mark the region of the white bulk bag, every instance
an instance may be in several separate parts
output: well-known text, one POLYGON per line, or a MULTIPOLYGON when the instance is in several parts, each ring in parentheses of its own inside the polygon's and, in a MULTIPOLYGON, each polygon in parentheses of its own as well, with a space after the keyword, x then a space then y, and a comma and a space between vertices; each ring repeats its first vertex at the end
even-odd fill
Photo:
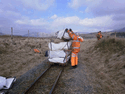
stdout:
POLYGON ((16 78, 7 78, 0 76, 0 90, 3 89, 7 89, 11 88, 12 84, 16 81, 16 78))
POLYGON ((67 32, 64 31, 66 30, 61 30, 57 32, 57 38, 61 39, 65 39, 70 40, 71 38, 67 32))
POLYGON ((69 56, 65 58, 55 58, 47 59, 51 62, 58 63, 65 63, 69 60, 70 56, 69 56))
POLYGON ((64 42, 56 43, 50 42, 48 45, 49 49, 52 50, 67 50, 71 48, 71 46, 72 42, 64 42))
POLYGON ((6 86, 6 78, 1 76, 0 77, 0 89, 1 89, 5 88, 3 87, 6 86))
POLYGON ((50 51, 48 52, 49 56, 49 58, 63 58, 67 55, 66 54, 63 50, 58 50, 56 51, 50 51))

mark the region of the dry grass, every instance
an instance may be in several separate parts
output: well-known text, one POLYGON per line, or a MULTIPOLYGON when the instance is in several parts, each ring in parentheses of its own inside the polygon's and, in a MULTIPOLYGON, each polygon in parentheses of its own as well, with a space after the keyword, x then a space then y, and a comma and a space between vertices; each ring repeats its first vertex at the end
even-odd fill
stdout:
POLYGON ((8 51, 4 49, 6 48, 0 47, 0 54, 4 54, 8 51))
POLYGON ((107 39, 102 39, 102 40, 97 42, 95 46, 95 49, 100 48, 98 49, 102 52, 106 52, 107 54, 107 51, 111 53, 113 53, 122 52, 124 55, 125 49, 124 50, 125 46, 125 40, 121 39, 109 38, 107 39))
POLYGON ((29 38, 18 37, 14 37, 12 41, 10 37, 0 37, 0 72, 1 70, 0 75, 3 76, 7 77, 10 76, 16 76, 17 78, 21 76, 20 75, 24 74, 27 71, 38 65, 40 63, 46 58, 44 55, 46 50, 48 50, 48 43, 49 39, 41 39, 31 38, 27 39, 29 38), (42 53, 40 54, 36 53, 35 54, 33 49, 37 49, 42 53))
MULTIPOLYGON (((95 94, 125 94, 125 47, 125 40, 121 39, 106 39, 98 41, 95 39, 91 40, 90 38, 90 40, 86 40, 82 43, 81 44, 81 56, 80 58, 82 62, 79 62, 87 66, 82 70, 85 70, 87 72, 87 76, 90 81, 90 82, 94 89, 95 94)), ((18 77, 39 64, 40 63, 45 59, 44 55, 46 50, 48 50, 48 41, 50 41, 50 39, 36 39, 30 38, 29 40, 26 38, 14 38, 12 42, 11 39, 6 37, 7 38, 0 38, 0 52, 1 50, 0 59, 0 75, 3 76, 14 76, 18 77), (39 50, 40 50, 41 54, 34 53, 33 49, 35 48, 39 50), (5 50, 2 49, 6 48, 5 49, 5 50)), ((60 42, 57 40, 53 40, 58 42, 60 42)), ((82 74, 83 73, 79 74, 82 75, 82 74)))
POLYGON ((110 38, 108 39, 104 39, 100 41, 98 41, 91 47, 84 51, 84 58, 82 59, 87 67, 87 69, 86 69, 88 73, 89 78, 95 90, 95 93, 98 94, 125 94, 125 57, 125 40, 121 39, 116 39, 116 40, 112 38, 110 40, 110 38))

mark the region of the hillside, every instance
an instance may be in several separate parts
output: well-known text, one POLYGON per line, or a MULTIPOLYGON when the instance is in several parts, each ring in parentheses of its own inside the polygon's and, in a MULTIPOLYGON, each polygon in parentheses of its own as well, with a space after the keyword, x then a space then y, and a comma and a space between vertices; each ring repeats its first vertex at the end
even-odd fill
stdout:
POLYGON ((125 27, 120 29, 114 30, 112 31, 114 32, 125 32, 125 27))
POLYGON ((95 43, 93 43, 93 45, 91 40, 87 41, 82 44, 82 46, 85 46, 89 44, 92 44, 88 49, 84 50, 81 51, 82 56, 81 58, 83 62, 83 63, 86 67, 86 69, 85 69, 88 75, 88 79, 90 79, 90 81, 94 88, 95 92, 95 94, 103 94, 101 93, 108 94, 125 94, 125 62, 124 64, 125 58, 125 39, 120 39, 114 40, 116 39, 112 39, 108 38, 110 39, 103 39, 100 41, 95 41, 95 43))
MULTIPOLYGON (((116 38, 117 37, 124 38, 125 36, 125 32, 116 32, 116 38)), ((112 36, 114 36, 115 35, 115 31, 114 33, 109 34, 112 36)))
MULTIPOLYGON (((96 38, 96 34, 99 32, 96 32, 92 33, 86 34, 82 34, 80 35, 84 38, 90 39, 88 38, 96 38)), ((102 32, 102 34, 106 39, 106 37, 111 35, 113 33, 111 32, 102 32)))

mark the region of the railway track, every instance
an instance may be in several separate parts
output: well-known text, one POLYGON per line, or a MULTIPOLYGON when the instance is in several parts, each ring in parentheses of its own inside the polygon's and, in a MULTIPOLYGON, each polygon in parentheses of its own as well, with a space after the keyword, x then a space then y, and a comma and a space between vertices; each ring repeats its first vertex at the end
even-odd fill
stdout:
POLYGON ((38 77, 37 78, 32 84, 31 82, 31 85, 21 94, 52 94, 55 88, 60 76, 61 76, 62 72, 64 68, 60 66, 56 67, 58 66, 54 66, 50 65, 50 67, 49 67, 38 77))

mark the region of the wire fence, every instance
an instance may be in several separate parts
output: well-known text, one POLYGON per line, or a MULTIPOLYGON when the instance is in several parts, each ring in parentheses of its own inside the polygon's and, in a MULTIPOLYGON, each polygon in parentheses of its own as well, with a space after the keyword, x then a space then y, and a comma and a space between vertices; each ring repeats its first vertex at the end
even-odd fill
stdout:
MULTIPOLYGON (((26 34, 22 35, 19 33, 22 33, 18 31, 14 31, 13 27, 11 27, 9 32, 11 33, 7 34, 1 34, 0 32, 0 35, 8 36, 12 37, 11 38, 19 36, 17 37, 21 36, 19 37, 28 37, 29 38, 31 37, 34 38, 32 37, 37 38, 47 38, 56 37, 56 32, 51 33, 41 32, 32 32, 29 30, 27 30, 26 34)), ((113 32, 107 33, 109 32, 103 33, 102 31, 103 36, 108 38, 109 37, 113 37, 117 38, 115 37, 120 38, 125 38, 125 32, 119 32, 115 31, 117 32, 113 32)), ((95 36, 96 33, 91 33, 89 34, 81 34, 83 38, 87 38, 91 39, 96 38, 96 34, 95 36)))
POLYGON ((50 37, 48 38, 52 37, 56 37, 56 33, 54 32, 50 33, 40 32, 32 32, 29 30, 27 30, 27 33, 23 35, 21 35, 21 32, 15 31, 14 32, 13 27, 11 27, 10 32, 10 34, 8 34, 0 33, 0 35, 6 36, 10 36, 12 40, 14 36, 15 37, 19 36, 18 37, 20 36, 21 37, 26 37, 31 38, 29 37, 40 38, 45 38, 48 37, 46 38, 50 37))

